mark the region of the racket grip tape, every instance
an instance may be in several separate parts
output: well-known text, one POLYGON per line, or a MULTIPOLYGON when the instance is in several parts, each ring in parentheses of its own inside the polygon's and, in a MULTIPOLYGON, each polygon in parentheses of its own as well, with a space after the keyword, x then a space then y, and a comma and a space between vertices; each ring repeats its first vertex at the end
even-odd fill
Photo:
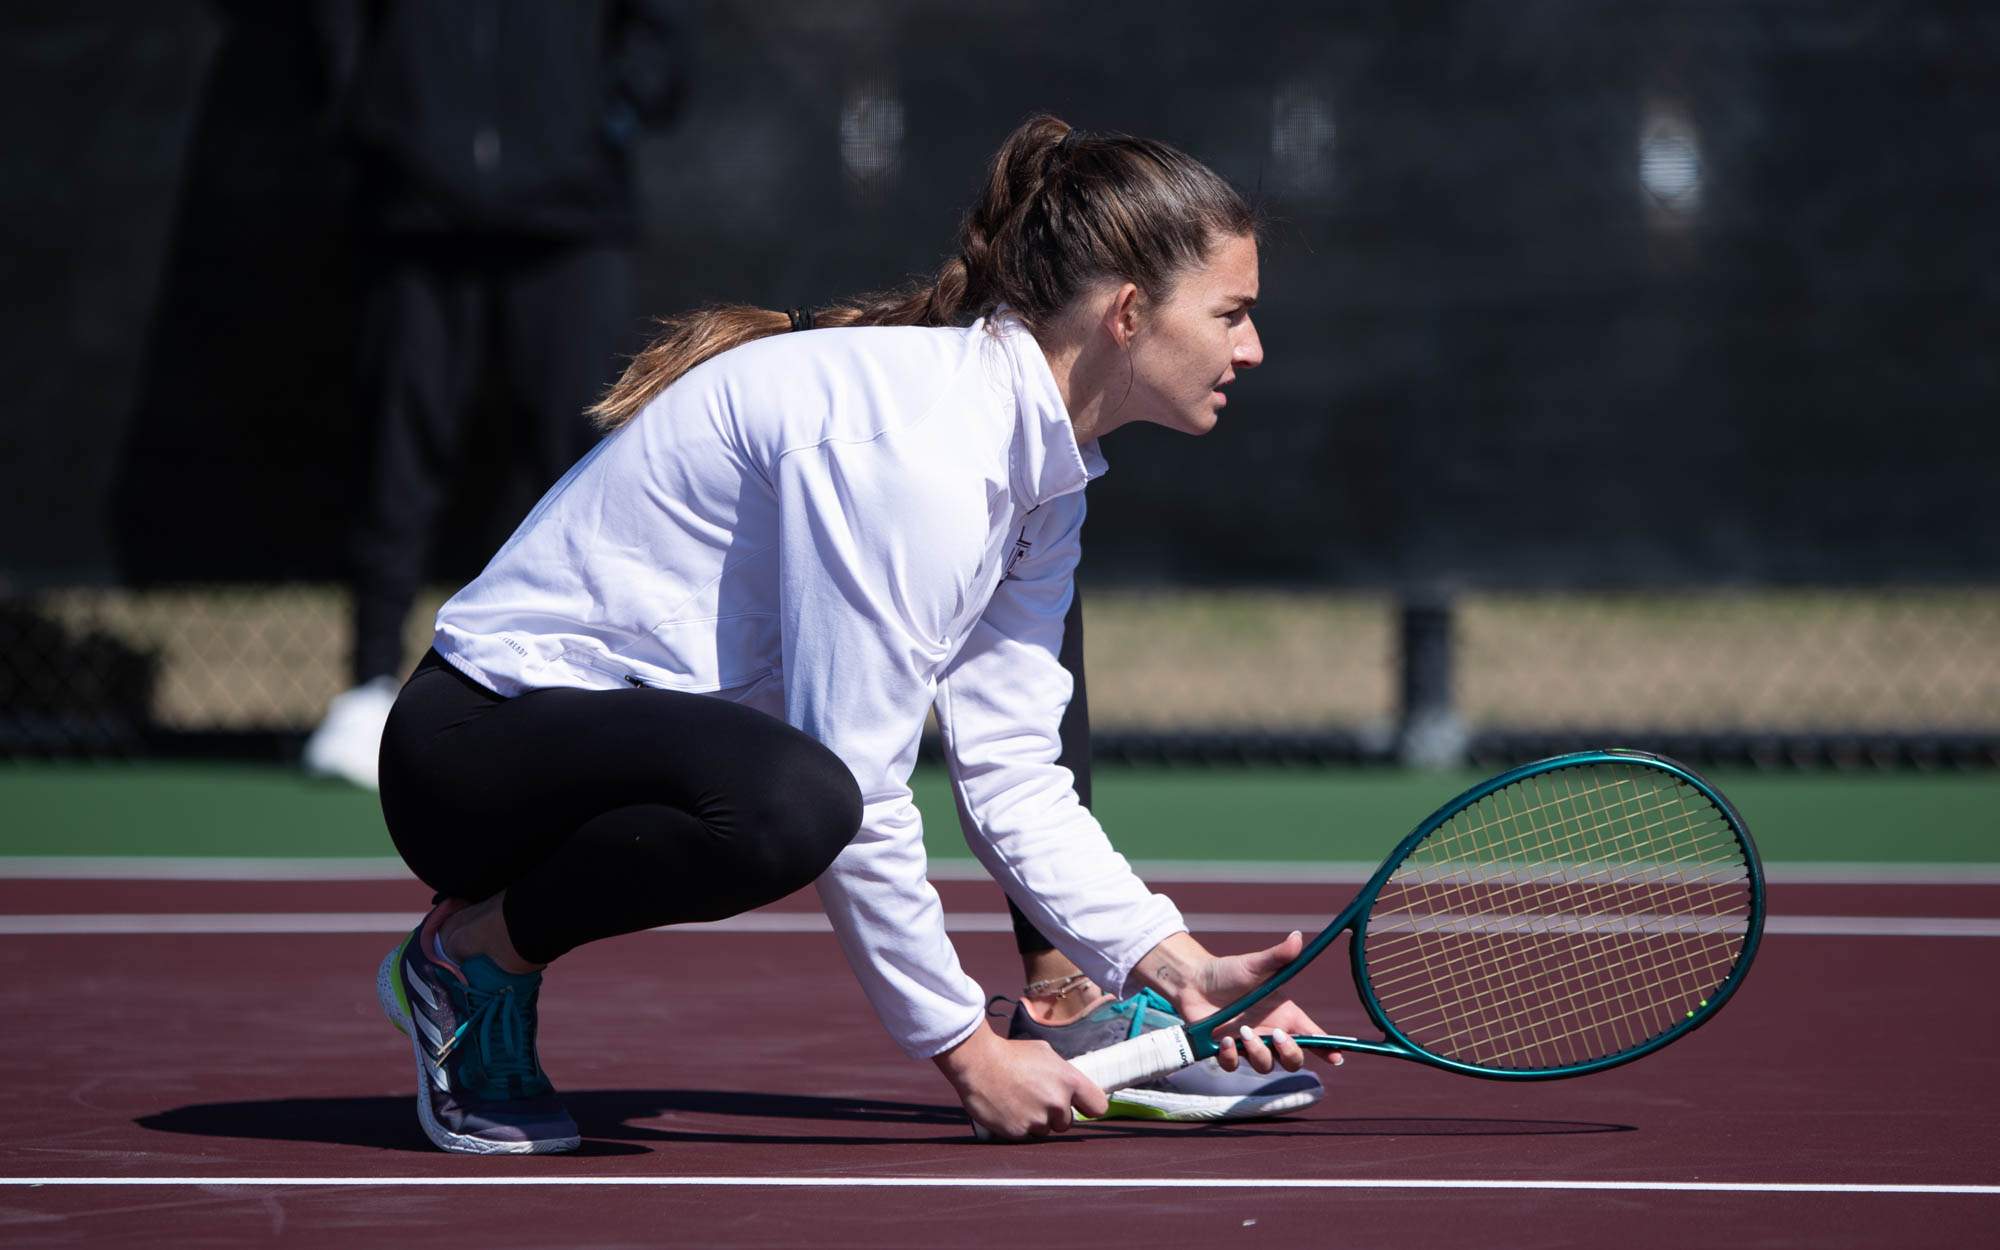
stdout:
POLYGON ((1120 1043, 1075 1057, 1070 1062, 1107 1093, 1132 1086, 1178 1070, 1193 1063, 1196 1057, 1184 1027, 1174 1026, 1142 1034, 1120 1043))
MULTIPOLYGON (((1180 1069, 1194 1062, 1197 1057, 1183 1027, 1173 1026, 1148 1033, 1071 1059, 1070 1063, 1107 1093, 1128 1087, 1180 1069)), ((972 1125, 976 1139, 981 1142, 993 1141, 993 1135, 976 1122, 972 1125)))

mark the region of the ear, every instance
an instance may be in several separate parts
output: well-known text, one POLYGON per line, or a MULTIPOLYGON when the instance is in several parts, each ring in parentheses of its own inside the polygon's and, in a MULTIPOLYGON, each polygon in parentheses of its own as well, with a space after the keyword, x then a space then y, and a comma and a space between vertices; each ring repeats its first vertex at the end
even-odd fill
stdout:
POLYGON ((1128 348, 1139 327, 1141 295, 1135 284, 1127 282, 1120 285, 1111 295, 1105 306, 1103 317, 1104 328, 1121 351, 1128 348))

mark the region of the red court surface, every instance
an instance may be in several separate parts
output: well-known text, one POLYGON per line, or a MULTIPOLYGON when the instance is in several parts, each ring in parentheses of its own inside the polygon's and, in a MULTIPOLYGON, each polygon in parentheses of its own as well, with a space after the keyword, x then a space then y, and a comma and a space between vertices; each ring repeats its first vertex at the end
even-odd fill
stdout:
MULTIPOLYGON (((1330 1096, 1306 1112, 1268 1123, 1219 1126, 1101 1124, 1030 1146, 979 1146, 933 1067, 896 1055, 804 896, 731 928, 646 933, 580 950, 552 972, 543 995, 542 1055, 587 1138, 579 1155, 480 1159, 435 1152, 416 1127, 408 1043, 382 1020, 372 992, 376 962, 426 900, 414 883, 0 881, 7 1105, 11 1130, 0 1150, 0 1241, 9 1246, 272 1245, 981 1247, 985 1246, 1856 1247, 1993 1245, 2000 1225, 2000 1098, 1993 1079, 2000 886, 1776 885, 1766 945, 1742 993, 1711 1025, 1665 1051, 1609 1073, 1567 1081, 1514 1084, 1474 1080, 1364 1055, 1327 1074, 1330 1096)), ((1343 902, 1351 886, 1164 884, 1218 949, 1246 949, 1343 902)), ((943 885, 972 973, 997 991, 1019 981, 995 887, 943 885)), ((1330 1030, 1363 1029, 1342 958, 1330 953, 1307 974, 1302 998, 1330 1030)))

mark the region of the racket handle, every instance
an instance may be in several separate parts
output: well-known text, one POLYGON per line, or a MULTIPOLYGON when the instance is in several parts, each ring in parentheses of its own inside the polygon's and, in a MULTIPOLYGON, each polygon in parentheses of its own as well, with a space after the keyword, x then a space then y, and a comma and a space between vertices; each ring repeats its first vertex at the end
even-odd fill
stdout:
POLYGON ((1178 1070, 1193 1063, 1197 1059, 1184 1027, 1172 1026, 1139 1035, 1126 1041, 1076 1057, 1070 1062, 1107 1093, 1132 1086, 1178 1070))
MULTIPOLYGON (((1196 1057, 1184 1027, 1174 1026, 1143 1034, 1138 1037, 1078 1056, 1069 1062, 1107 1093, 1134 1085, 1180 1069, 1194 1062, 1196 1057)), ((975 1121, 973 1127, 976 1139, 982 1143, 994 1140, 993 1135, 975 1121)))

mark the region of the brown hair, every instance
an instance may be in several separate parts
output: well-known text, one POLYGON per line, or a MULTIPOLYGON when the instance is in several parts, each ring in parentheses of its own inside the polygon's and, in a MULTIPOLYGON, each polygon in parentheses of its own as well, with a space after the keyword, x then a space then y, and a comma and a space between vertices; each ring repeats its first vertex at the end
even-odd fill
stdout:
POLYGON ((1166 144, 1119 134, 1084 133, 1047 114, 1030 118, 1009 135, 990 163, 984 194, 961 222, 958 253, 929 282, 803 315, 740 305, 715 306, 661 320, 662 334, 634 358, 622 377, 590 412, 607 432, 626 423, 683 373, 731 347, 796 328, 890 325, 960 326, 1005 306, 1032 330, 1047 325, 1089 286, 1105 278, 1133 282, 1150 302, 1166 300, 1179 276, 1204 262, 1217 239, 1256 234, 1258 215, 1233 188, 1205 166, 1166 144))

